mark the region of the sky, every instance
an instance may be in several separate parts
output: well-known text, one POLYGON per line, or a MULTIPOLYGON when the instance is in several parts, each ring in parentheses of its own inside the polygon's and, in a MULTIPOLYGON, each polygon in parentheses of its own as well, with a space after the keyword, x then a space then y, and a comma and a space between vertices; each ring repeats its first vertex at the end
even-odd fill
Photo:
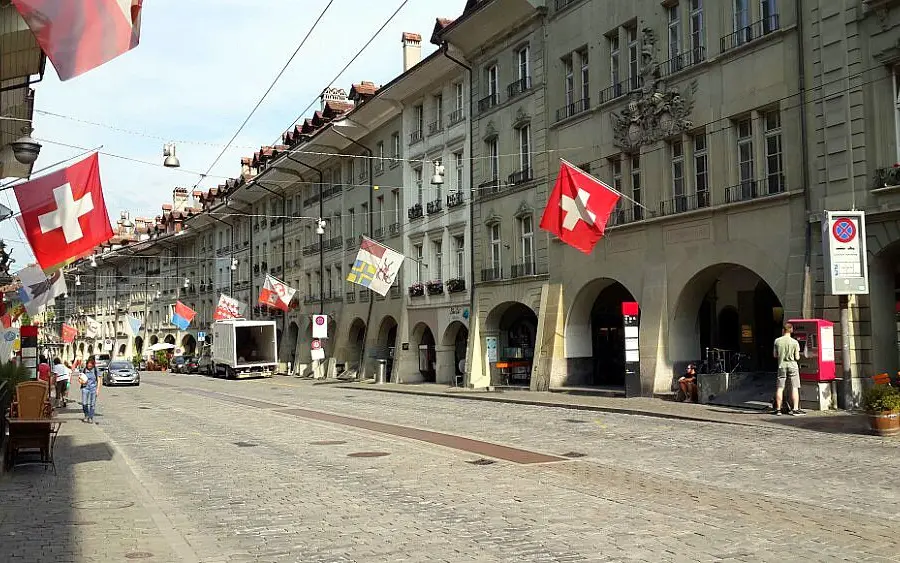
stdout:
MULTIPOLYGON (((34 136, 43 146, 35 171, 84 152, 58 143, 91 149, 103 145, 101 151, 153 163, 148 165, 104 155, 100 156, 101 179, 108 211, 114 219, 125 209, 133 216, 156 216, 176 186, 194 187, 282 68, 327 4, 329 0, 145 0, 139 47, 102 66, 62 83, 49 63, 43 81, 35 85, 34 136), (162 151, 165 141, 175 141, 181 169, 164 169, 162 151), (68 117, 64 118, 39 113, 43 111, 68 117), (111 126, 100 127, 84 121, 111 126)), ((240 159, 278 139, 387 19, 403 0, 335 0, 269 95, 199 188, 208 188, 240 173, 240 159)), ((349 92, 350 85, 367 79, 381 86, 402 72, 401 32, 417 32, 423 35, 423 57, 436 48, 428 42, 437 17, 457 18, 466 0, 410 0, 356 61, 332 84, 349 92)), ((34 260, 13 219, 0 223, 0 236, 13 248, 14 272, 34 260)), ((0 194, 0 203, 18 209, 11 189, 0 194)), ((318 108, 318 101, 305 116, 318 108)))

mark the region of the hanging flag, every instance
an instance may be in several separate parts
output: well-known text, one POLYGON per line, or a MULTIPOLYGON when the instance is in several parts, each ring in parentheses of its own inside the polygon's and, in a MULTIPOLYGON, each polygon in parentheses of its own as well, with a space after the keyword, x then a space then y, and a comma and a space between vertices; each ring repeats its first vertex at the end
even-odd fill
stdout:
POLYGON ((45 271, 53 270, 93 252, 95 248, 111 239, 113 235, 101 187, 98 155, 95 154, 69 167, 15 187, 15 194, 21 210, 19 221, 38 262, 45 271))
POLYGON ((99 336, 101 331, 101 326, 100 322, 95 319, 91 317, 86 317, 85 324, 86 324, 85 337, 88 338, 95 338, 99 336))
POLYGON ((231 297, 221 293, 213 318, 215 321, 232 319, 244 317, 247 305, 231 297))
POLYGON ((272 276, 267 274, 258 301, 260 305, 276 308, 288 312, 290 303, 297 290, 290 287, 280 280, 272 276))
POLYGON ((55 297, 67 294, 67 288, 64 277, 61 271, 54 272, 49 278, 39 266, 31 265, 16 273, 22 285, 19 291, 19 297, 29 315, 34 316, 40 313, 54 302, 55 297))
POLYGON ((171 319, 171 323, 181 330, 186 330, 197 313, 186 305, 179 301, 176 301, 171 319))
POLYGON ((346 280, 365 287, 385 297, 398 275, 404 259, 404 255, 371 239, 363 237, 355 262, 346 280))
POLYGON ((13 4, 33 33, 38 43, 55 67, 61 81, 65 81, 99 66, 136 47, 139 43, 142 0, 11 0, 13 4))
POLYGON ((126 316, 127 325, 129 329, 132 336, 138 336, 140 330, 142 326, 142 321, 138 318, 131 315, 126 316))
POLYGON ((559 175, 546 207, 540 223, 541 228, 555 235, 563 242, 585 253, 589 254, 603 235, 609 216, 615 207, 621 195, 611 187, 562 159, 559 175))
MULTIPOLYGON (((11 321, 14 322, 18 320, 26 311, 24 306, 22 303, 18 303, 13 309, 11 313, 11 321)), ((20 288, 19 293, 20 299, 21 301, 22 291, 20 288)))
POLYGON ((67 324, 63 323, 61 329, 61 336, 62 342, 67 343, 73 343, 78 333, 77 329, 67 324))

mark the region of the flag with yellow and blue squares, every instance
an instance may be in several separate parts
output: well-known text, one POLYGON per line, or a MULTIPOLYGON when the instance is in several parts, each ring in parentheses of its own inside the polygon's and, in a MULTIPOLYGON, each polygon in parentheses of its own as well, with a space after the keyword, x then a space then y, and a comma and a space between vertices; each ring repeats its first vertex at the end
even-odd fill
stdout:
POLYGON ((385 297, 397 278, 405 257, 404 255, 369 238, 363 237, 356 259, 346 280, 365 287, 385 297))

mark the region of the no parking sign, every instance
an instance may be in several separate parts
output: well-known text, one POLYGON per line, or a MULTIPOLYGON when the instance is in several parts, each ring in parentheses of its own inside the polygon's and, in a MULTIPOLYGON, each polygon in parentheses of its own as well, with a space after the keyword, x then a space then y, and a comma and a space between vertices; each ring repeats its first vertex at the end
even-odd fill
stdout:
POLYGON ((327 329, 328 319, 327 315, 314 315, 312 322, 312 337, 316 339, 324 339, 328 338, 327 333, 327 329))
POLYGON ((311 360, 324 360, 325 355, 321 340, 314 338, 311 342, 311 360))

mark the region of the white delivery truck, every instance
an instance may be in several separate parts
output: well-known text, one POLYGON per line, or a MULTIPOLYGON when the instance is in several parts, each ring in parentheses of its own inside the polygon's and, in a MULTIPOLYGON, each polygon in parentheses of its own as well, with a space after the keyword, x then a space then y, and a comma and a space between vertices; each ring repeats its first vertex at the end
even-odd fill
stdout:
POLYGON ((272 377, 277 367, 277 342, 275 321, 261 321, 234 319, 214 322, 212 329, 212 370, 215 375, 222 375, 227 378, 253 377, 257 376, 272 377))

